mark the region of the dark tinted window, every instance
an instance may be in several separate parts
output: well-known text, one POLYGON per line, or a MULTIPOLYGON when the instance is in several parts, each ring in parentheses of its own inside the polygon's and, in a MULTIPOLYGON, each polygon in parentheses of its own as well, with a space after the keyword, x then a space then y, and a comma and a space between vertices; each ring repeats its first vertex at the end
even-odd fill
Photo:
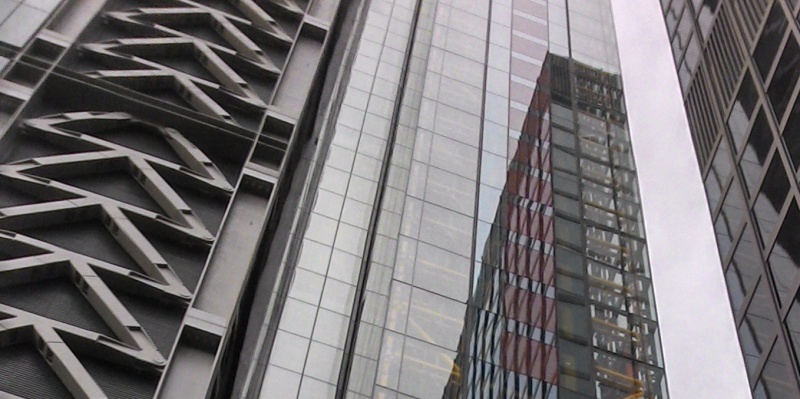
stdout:
POLYGON ((769 349, 770 340, 775 332, 775 307, 767 284, 762 280, 759 284, 753 296, 739 330, 740 341, 745 361, 749 374, 752 374, 760 358, 761 354, 769 349))
POLYGON ((788 23, 779 2, 776 2, 773 6, 769 16, 763 33, 760 39, 753 55, 757 66, 762 78, 766 79, 766 77, 772 64, 788 23))
POLYGON ((766 174, 757 199, 753 208, 761 234, 762 239, 765 243, 771 236, 774 230, 775 224, 788 194, 790 186, 786 173, 780 158, 776 152, 771 162, 766 174))
POLYGON ((800 354, 800 297, 796 296, 794 302, 791 309, 788 314, 786 320, 786 326, 788 330, 790 335, 790 339, 793 346, 796 354, 800 354))
POLYGON ((795 103, 795 104, 783 132, 782 136, 787 147, 795 170, 800 169, 800 101, 795 103))
POLYGON ((789 209, 779 233, 776 242, 769 259, 770 270, 774 280, 779 299, 783 302, 787 301, 787 296, 795 278, 800 262, 800 211, 794 201, 789 209))
POLYGON ((745 148, 740 164, 745 180, 749 195, 752 195, 756 188, 762 173, 763 167, 772 145, 773 139, 772 131, 763 112, 760 112, 754 124, 745 148))
POLYGON ((721 258, 723 259, 727 258, 733 238, 743 223, 746 213, 745 203, 738 183, 734 180, 725 197, 721 211, 715 222, 714 226, 721 258))
POLYGON ((791 36, 782 55, 778 66, 773 77, 768 90, 768 95, 774 111, 779 120, 781 119, 788 105, 789 100, 800 75, 800 47, 795 38, 791 36))
POLYGON ((725 274, 729 294, 731 298, 734 314, 738 313, 743 301, 752 291, 763 269, 762 260, 752 229, 748 227, 744 231, 736 248, 730 264, 725 274))
POLYGON ((757 384, 754 394, 754 399, 795 399, 800 397, 795 376, 789 361, 790 358, 786 347, 782 340, 778 339, 764 366, 761 376, 757 384))
POLYGON ((753 84, 751 76, 747 73, 744 78, 727 121, 727 125, 731 133, 737 153, 739 152, 747 136, 747 129, 754 112, 758 99, 758 95, 753 84))

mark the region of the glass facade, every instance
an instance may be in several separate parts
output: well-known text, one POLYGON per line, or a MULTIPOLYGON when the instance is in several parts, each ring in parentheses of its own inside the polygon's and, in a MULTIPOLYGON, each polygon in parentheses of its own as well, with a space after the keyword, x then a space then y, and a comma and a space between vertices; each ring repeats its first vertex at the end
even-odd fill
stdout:
POLYGON ((363 34, 352 39, 353 68, 341 89, 341 105, 320 138, 331 143, 318 162, 320 181, 307 192, 309 220, 297 229, 297 260, 263 374, 259 397, 438 398, 453 397, 586 398, 668 398, 635 172, 628 131, 610 2, 581 0, 451 1, 383 0, 370 2, 365 10, 363 34))
POLYGON ((661 0, 683 91, 693 139, 702 172, 733 312, 754 399, 799 397, 797 317, 795 303, 798 293, 798 275, 797 231, 800 215, 798 207, 796 143, 800 134, 797 124, 798 88, 798 2, 789 0, 727 1, 707 1, 661 0))
MULTIPOLYGON (((24 398, 385 398, 668 399, 668 395, 610 0, 0 0, 0 394, 24 398)), ((757 138, 743 138, 752 186, 735 196, 723 194, 734 167, 720 158, 719 198, 730 243, 743 227, 735 223, 753 197, 764 210, 747 249, 736 252, 751 279, 742 282, 743 298, 770 292, 745 261, 756 258, 764 231, 772 231, 783 245, 768 262, 776 273, 790 274, 794 238, 773 198, 787 193, 788 167, 773 150, 778 125, 762 117, 757 138), (782 167, 784 180, 769 177, 782 167)), ((753 357, 766 356, 762 389, 771 391, 789 357, 770 352, 771 325, 750 311, 753 357)), ((761 108, 757 99, 732 123, 746 130, 761 108)), ((791 59, 791 50, 765 44, 764 50, 791 59)), ((770 101, 790 103, 777 82, 770 101)), ((767 72, 788 83, 793 71, 773 72, 767 72)), ((789 27, 776 21, 775 37, 789 27)))

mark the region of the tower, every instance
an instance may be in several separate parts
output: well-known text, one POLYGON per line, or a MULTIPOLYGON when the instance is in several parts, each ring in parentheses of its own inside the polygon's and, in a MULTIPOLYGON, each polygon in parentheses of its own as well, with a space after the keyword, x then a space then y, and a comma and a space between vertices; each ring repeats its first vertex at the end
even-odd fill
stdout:
POLYGON ((699 1, 689 2, 661 1, 685 102, 691 133, 704 183, 741 347, 754 397, 798 397, 798 331, 800 308, 793 306, 797 292, 797 229, 799 218, 796 171, 800 161, 796 148, 800 132, 797 126, 800 109, 797 105, 798 58, 797 1, 699 1))

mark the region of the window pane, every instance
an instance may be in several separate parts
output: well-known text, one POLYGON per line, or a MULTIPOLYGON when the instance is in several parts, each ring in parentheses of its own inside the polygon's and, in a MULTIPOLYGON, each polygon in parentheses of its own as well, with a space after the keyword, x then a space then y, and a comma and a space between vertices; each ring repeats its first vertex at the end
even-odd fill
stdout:
POLYGON ((766 243, 774 232, 774 228, 781 210, 786 199, 790 187, 788 179, 782 162, 780 156, 776 153, 768 169, 766 174, 753 210, 757 220, 761 234, 762 242, 766 243))
POLYGON ((800 101, 797 101, 795 104, 784 129, 784 133, 783 138, 790 155, 795 171, 800 168, 800 134, 797 133, 800 132, 800 101))
POLYGON ((772 145, 773 139, 772 131, 763 112, 760 111, 749 137, 745 151, 740 162, 740 166, 742 170, 748 190, 748 193, 751 197, 757 186, 762 174, 763 167, 772 145))
POLYGON ((721 211, 714 224, 721 259, 726 259, 734 236, 738 231, 744 221, 746 209, 739 184, 735 181, 733 181, 724 201, 721 211))
POLYGON ((781 57, 779 64, 771 81, 768 91, 769 98, 776 116, 781 120, 788 105, 789 100, 800 75, 800 70, 797 66, 800 61, 800 47, 794 37, 790 36, 789 40, 781 57))
POLYGON ((753 399, 794 399, 800 397, 800 395, 789 358, 787 349, 782 340, 780 338, 775 345, 765 365, 753 399))
POLYGON ((725 274, 728 290, 731 300, 734 314, 738 314, 740 308, 744 299, 751 293, 754 286, 763 269, 762 258, 756 243, 754 234, 751 228, 747 226, 742 235, 735 251, 731 262, 725 274))
POLYGON ((758 100, 758 95, 755 89, 750 73, 746 73, 730 114, 728 118, 727 125, 732 136, 738 153, 746 137, 748 127, 754 111, 755 106, 758 100))
POLYGON ((776 53, 787 26, 787 21, 780 4, 775 3, 771 11, 762 35, 755 50, 753 56, 761 76, 765 79, 773 62, 776 53))
POLYGON ((800 297, 795 297, 794 304, 788 314, 786 320, 786 325, 790 335, 790 339, 792 344, 794 348, 795 353, 800 354, 800 305, 797 304, 800 303, 800 297))
POLYGON ((739 329, 740 340, 743 353, 748 372, 752 374, 759 361, 761 354, 767 350, 775 331, 775 306, 767 284, 762 280, 759 284, 745 315, 744 319, 739 329))
POLYGON ((790 206, 769 259, 769 264, 771 272, 775 281, 776 290, 780 299, 784 302, 788 293, 789 288, 793 286, 793 282, 800 264, 800 211, 794 201, 790 206))

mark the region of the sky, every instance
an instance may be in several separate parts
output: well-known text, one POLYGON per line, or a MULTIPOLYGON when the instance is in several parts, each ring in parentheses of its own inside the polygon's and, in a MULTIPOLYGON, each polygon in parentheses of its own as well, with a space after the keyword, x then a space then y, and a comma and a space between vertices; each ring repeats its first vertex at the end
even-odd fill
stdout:
POLYGON ((671 399, 700 398, 750 399, 750 393, 721 269, 704 192, 689 133, 674 65, 658 0, 612 0, 619 45, 629 122, 639 178, 648 243, 670 395, 671 399))

